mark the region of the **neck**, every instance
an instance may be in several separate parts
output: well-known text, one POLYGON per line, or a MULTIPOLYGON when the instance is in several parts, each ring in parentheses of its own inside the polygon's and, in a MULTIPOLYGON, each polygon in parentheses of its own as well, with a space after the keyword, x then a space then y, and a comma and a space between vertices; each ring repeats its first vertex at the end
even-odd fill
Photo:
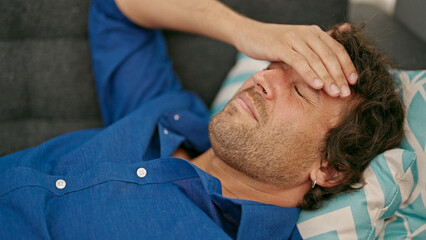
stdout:
POLYGON ((222 193, 225 197, 248 200, 285 207, 297 207, 302 200, 304 195, 309 191, 311 183, 309 179, 296 186, 278 187, 273 185, 260 182, 242 173, 231 167, 215 155, 212 149, 209 149, 208 151, 191 161, 195 165, 206 172, 220 180, 222 185, 222 193))

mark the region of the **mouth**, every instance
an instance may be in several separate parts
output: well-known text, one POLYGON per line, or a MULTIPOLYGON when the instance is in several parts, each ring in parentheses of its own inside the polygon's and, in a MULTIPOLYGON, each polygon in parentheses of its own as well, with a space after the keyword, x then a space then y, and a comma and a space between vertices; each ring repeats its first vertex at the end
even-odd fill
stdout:
POLYGON ((240 94, 236 100, 239 105, 250 115, 257 121, 258 121, 252 102, 247 92, 242 92, 244 93, 240 94))

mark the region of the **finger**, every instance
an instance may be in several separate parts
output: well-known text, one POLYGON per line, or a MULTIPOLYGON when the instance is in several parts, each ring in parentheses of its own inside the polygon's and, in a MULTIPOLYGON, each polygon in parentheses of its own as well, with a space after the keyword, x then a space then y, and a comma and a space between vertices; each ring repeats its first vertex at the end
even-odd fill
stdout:
POLYGON ((284 56, 286 57, 281 60, 286 63, 292 67, 305 81, 306 83, 315 89, 319 89, 323 88, 324 84, 323 82, 313 70, 304 57, 300 54, 292 49, 288 50, 290 51, 283 51, 285 55, 284 56))
MULTIPOLYGON (((337 32, 338 31, 341 32, 349 32, 351 29, 351 25, 348 23, 344 23, 340 25, 337 27, 337 32)), ((330 35, 335 31, 336 31, 336 30, 335 28, 333 28, 327 31, 325 32, 330 35)))
POLYGON ((342 24, 338 27, 338 31, 341 32, 349 32, 351 29, 351 25, 348 23, 344 23, 342 24))
MULTIPOLYGON (((318 55, 325 67, 337 86, 340 90, 340 97, 348 97, 350 94, 350 89, 349 89, 346 77, 341 68, 341 64, 336 55, 321 39, 314 41, 307 41, 311 49, 318 55)), ((314 39, 315 39, 315 36, 310 36, 314 39)))
POLYGON ((319 35, 320 39, 334 52, 338 60, 339 61, 344 74, 348 82, 353 85, 356 84, 358 77, 355 66, 354 65, 348 53, 344 47, 344 46, 327 34, 323 33, 322 31, 319 35))
MULTIPOLYGON (((303 41, 297 41, 294 45, 294 49, 303 56, 307 60, 308 64, 320 78, 324 84, 324 89, 330 96, 335 97, 339 96, 341 91, 339 86, 329 73, 324 64, 322 59, 303 41)), ((317 37, 317 41, 321 41, 318 39, 317 37)), ((337 59, 335 63, 338 63, 337 59)), ((347 81, 344 79, 343 77, 344 81, 347 81)))

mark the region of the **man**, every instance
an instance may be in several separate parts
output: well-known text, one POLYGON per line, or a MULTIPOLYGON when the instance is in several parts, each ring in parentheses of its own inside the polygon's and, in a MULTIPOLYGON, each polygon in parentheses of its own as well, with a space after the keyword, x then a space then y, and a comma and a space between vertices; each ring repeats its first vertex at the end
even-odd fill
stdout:
POLYGON ((310 209, 318 207, 321 200, 352 189, 352 184, 360 182, 362 172, 374 155, 399 143, 403 116, 402 107, 380 54, 365 44, 354 29, 333 29, 332 34, 341 44, 317 28, 311 27, 264 24, 239 16, 216 1, 183 1, 171 8, 172 1, 144 1, 116 0, 92 1, 89 21, 91 46, 96 82, 105 129, 80 131, 61 136, 35 148, 13 154, 0 159, 0 196, 0 238, 44 239, 49 238, 76 239, 133 239, 301 239, 296 226, 298 207, 310 209), (268 68, 249 79, 222 112, 209 122, 206 108, 199 98, 183 90, 172 70, 160 32, 145 28, 169 28, 202 34, 233 44, 249 56, 274 61, 268 68), (355 66, 360 76, 356 82, 355 66), (342 51, 341 43, 350 52, 342 51))

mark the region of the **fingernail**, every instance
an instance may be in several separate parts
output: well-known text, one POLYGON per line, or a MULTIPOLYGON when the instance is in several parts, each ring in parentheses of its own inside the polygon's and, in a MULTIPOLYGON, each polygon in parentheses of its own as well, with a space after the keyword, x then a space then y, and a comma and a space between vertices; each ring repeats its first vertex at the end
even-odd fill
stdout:
POLYGON ((348 86, 342 86, 341 89, 341 96, 345 97, 350 95, 351 91, 350 93, 350 90, 348 86))
POLYGON ((349 81, 353 84, 355 84, 357 80, 358 77, 356 73, 352 73, 350 76, 349 81))
POLYGON ((313 86, 317 88, 322 87, 323 86, 323 82, 321 80, 317 79, 316 78, 313 82, 313 86))
POLYGON ((336 94, 340 93, 340 91, 338 87, 334 84, 332 84, 330 88, 332 94, 336 94))

